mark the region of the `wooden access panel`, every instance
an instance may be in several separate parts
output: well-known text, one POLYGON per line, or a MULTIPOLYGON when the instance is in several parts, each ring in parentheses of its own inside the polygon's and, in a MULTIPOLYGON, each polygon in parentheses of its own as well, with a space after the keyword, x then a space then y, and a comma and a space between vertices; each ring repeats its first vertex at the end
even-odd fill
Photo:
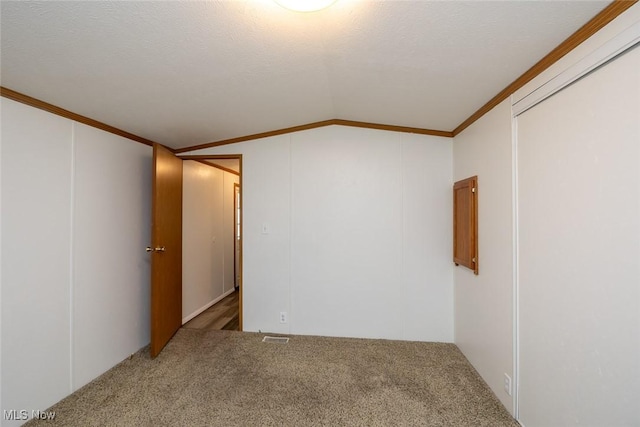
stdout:
POLYGON ((453 240, 453 259, 455 264, 464 266, 470 268, 477 275, 479 271, 478 242, 478 182, 477 175, 469 178, 456 182, 453 189, 453 227, 454 231, 453 240))

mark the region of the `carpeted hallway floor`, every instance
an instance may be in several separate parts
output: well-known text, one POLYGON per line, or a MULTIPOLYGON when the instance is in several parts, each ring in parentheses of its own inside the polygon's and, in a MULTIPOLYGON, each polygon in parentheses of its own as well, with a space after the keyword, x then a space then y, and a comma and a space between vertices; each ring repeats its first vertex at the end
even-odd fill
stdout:
POLYGON ((31 421, 27 425, 92 426, 420 426, 518 426, 454 344, 292 336, 288 344, 261 343, 264 334, 181 329, 159 356, 151 361, 146 348, 49 409, 56 412, 55 421, 31 421))

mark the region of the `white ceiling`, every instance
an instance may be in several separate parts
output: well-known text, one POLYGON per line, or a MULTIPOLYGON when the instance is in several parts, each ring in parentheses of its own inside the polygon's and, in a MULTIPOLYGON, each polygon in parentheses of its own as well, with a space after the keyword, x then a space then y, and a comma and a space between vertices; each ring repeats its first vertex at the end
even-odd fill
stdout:
POLYGON ((1 85, 173 148, 183 147, 334 118, 449 131, 454 128, 606 6, 607 1, 404 1, 338 0, 329 10, 305 14, 287 11, 270 0, 184 1, 143 1, 13 2, 1 1, 1 85))

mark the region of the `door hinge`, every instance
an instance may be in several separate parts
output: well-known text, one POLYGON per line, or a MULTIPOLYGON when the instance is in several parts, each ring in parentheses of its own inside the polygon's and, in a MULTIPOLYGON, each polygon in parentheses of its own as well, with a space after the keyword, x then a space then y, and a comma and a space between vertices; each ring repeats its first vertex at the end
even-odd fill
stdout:
POLYGON ((472 258, 472 262, 475 263, 476 263, 476 258, 474 258, 476 257, 472 258))
POLYGON ((471 191, 473 192, 471 193, 475 193, 476 189, 475 187, 472 187, 471 191))

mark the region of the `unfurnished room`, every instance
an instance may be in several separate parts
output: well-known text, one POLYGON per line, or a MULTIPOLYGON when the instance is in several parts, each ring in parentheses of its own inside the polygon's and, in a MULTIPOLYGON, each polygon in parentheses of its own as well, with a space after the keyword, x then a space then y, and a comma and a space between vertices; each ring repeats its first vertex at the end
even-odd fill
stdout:
POLYGON ((0 1, 0 426, 436 426, 613 427, 640 426, 640 7, 636 1, 226 0, 184 1, 0 1))

